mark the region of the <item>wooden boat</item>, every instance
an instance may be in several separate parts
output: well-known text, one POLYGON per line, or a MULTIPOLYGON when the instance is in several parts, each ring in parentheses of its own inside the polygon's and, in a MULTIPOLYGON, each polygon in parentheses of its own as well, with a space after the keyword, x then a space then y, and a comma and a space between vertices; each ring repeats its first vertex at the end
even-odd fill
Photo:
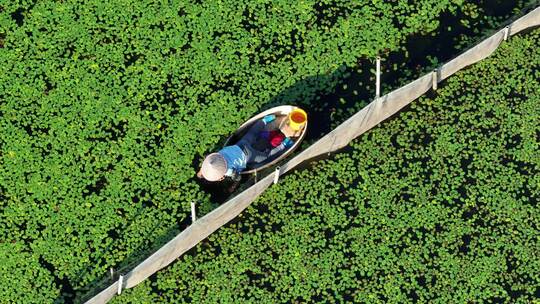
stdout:
MULTIPOLYGON (((267 115, 273 114, 277 116, 276 117, 289 115, 292 111, 296 109, 300 109, 299 107, 288 105, 284 105, 282 106, 274 107, 258 114, 242 124, 227 140, 223 146, 233 145, 248 131, 250 126, 255 122, 267 115)), ((308 120, 306 120, 305 125, 300 134, 295 140, 294 145, 288 149, 284 151, 276 158, 268 162, 261 163, 254 167, 248 167, 240 174, 249 174, 269 167, 275 164, 289 155, 298 147, 305 136, 307 129, 308 120)))

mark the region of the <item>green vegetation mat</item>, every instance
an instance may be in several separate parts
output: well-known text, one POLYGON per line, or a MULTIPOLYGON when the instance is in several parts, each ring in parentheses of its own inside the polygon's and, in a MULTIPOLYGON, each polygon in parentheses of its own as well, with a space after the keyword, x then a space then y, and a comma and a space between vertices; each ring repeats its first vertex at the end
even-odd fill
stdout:
MULTIPOLYGON (((277 104, 295 103, 314 111, 326 112, 328 104, 316 98, 335 91, 337 84, 354 69, 370 75, 373 64, 358 66, 359 62, 371 62, 376 55, 402 54, 402 62, 415 63, 409 53, 420 46, 412 38, 421 37, 424 43, 444 32, 448 41, 462 42, 479 34, 481 28, 495 27, 506 18, 519 12, 525 1, 478 1, 475 5, 461 0, 383 1, 148 1, 83 1, 0 1, 0 236, 0 302, 37 303, 79 301, 82 294, 105 287, 110 267, 117 273, 128 269, 188 225, 190 201, 197 200, 199 216, 216 207, 216 202, 193 178, 203 155, 216 149, 239 124, 261 110, 277 104), (448 27, 449 19, 456 24, 448 27)), ((369 75, 361 85, 343 91, 344 97, 337 96, 336 115, 331 116, 333 125, 366 103, 374 89, 369 75)), ((397 75, 410 75, 407 64, 385 67, 397 75)))
POLYGON ((493 56, 449 78, 432 98, 423 97, 403 113, 355 140, 350 149, 329 160, 318 162, 309 170, 298 171, 286 176, 261 196, 238 220, 210 236, 209 241, 199 245, 193 252, 138 286, 116 298, 113 303, 144 302, 186 303, 193 302, 247 303, 364 302, 402 303, 417 300, 423 303, 461 303, 486 302, 531 303, 540 297, 540 231, 540 212, 538 205, 540 194, 540 47, 540 29, 531 33, 515 37, 503 44, 493 56))

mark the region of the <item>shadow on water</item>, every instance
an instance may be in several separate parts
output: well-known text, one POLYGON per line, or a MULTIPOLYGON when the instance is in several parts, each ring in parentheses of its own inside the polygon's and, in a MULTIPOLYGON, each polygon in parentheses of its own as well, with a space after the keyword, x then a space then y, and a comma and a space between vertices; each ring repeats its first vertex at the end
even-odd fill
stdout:
MULTIPOLYGON (((381 95, 387 94, 392 90, 398 88, 449 61, 491 34, 498 29, 510 23, 540 5, 540 1, 525 2, 518 4, 500 0, 486 0, 481 6, 488 17, 488 24, 482 24, 482 32, 474 27, 464 25, 462 21, 468 18, 466 13, 460 8, 453 14, 449 12, 443 12, 438 19, 440 25, 434 32, 426 34, 417 34, 407 37, 404 43, 407 53, 400 50, 381 54, 381 95), (521 11, 517 15, 511 14, 517 7, 521 11)), ((373 72, 376 59, 360 59, 355 67, 341 67, 343 78, 331 93, 319 96, 321 101, 310 114, 310 128, 306 137, 306 141, 311 143, 322 137, 351 116, 360 110, 373 100, 375 95, 375 76, 373 72), (314 123, 318 125, 313 128, 314 123)), ((328 158, 338 153, 350 151, 351 147, 347 146, 340 150, 314 158, 299 165, 297 169, 310 168, 314 162, 328 158)), ((437 92, 429 91, 425 96, 432 97, 436 96, 437 92)), ((410 106, 406 106, 401 112, 409 110, 410 106)))
MULTIPOLYGON (((338 106, 329 104, 328 102, 319 98, 321 92, 329 92, 333 91, 347 69, 343 66, 331 73, 323 75, 310 76, 303 79, 291 86, 287 88, 267 102, 259 111, 261 112, 276 106, 287 104, 300 106, 301 108, 305 109, 308 115, 309 125, 304 141, 311 142, 329 132, 331 128, 332 111, 328 111, 329 106, 338 106)), ((195 178, 194 179, 201 187, 205 191, 210 194, 212 202, 220 204, 226 201, 230 198, 232 193, 239 193, 238 189, 244 189, 253 184, 253 176, 249 175, 242 175, 242 179, 240 182, 241 187, 233 191, 228 190, 235 185, 231 182, 219 182, 213 183, 205 182, 195 178)), ((200 168, 202 160, 196 159, 193 163, 194 168, 200 168)), ((220 144, 216 145, 212 151, 219 151, 223 146, 223 139, 220 144)), ((258 177, 264 176, 261 172, 258 177)), ((299 150, 296 150, 294 154, 297 154, 299 150)))

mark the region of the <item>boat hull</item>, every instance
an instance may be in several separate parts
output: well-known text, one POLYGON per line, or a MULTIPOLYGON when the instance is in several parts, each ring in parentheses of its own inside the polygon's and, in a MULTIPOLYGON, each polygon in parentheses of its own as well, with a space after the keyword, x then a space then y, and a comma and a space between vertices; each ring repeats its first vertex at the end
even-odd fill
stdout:
MULTIPOLYGON (((260 119, 267 115, 273 114, 277 116, 287 115, 295 109, 298 109, 299 107, 288 105, 284 105, 269 109, 258 114, 242 124, 227 140, 223 146, 234 145, 241 137, 248 130, 251 125, 260 119)), ((270 167, 286 157, 292 153, 298 148, 305 136, 307 129, 308 120, 306 124, 297 140, 296 139, 294 145, 287 150, 283 152, 280 156, 267 163, 258 164, 258 167, 249 167, 245 170, 240 173, 243 174, 250 174, 263 169, 270 167)))

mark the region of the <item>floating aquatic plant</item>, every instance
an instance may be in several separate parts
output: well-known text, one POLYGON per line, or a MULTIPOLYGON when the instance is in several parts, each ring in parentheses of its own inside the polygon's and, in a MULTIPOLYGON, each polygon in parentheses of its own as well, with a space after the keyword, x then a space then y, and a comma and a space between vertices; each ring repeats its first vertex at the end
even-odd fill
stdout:
MULTIPOLYGON (((1 244, 17 244, 1 247, 2 263, 0 301, 35 302, 71 302, 88 289, 96 290, 107 285, 111 267, 115 276, 128 269, 189 224, 190 201, 198 201, 199 217, 216 206, 194 180, 196 165, 205 154, 218 148, 222 139, 255 113, 274 104, 292 103, 311 108, 321 106, 323 94, 333 92, 339 79, 347 76, 347 67, 355 69, 359 59, 372 60, 374 56, 406 48, 406 38, 436 29, 440 15, 450 13, 460 20, 459 9, 463 1, 363 1, 355 3, 339 1, 246 1, 62 1, 3 1, 0 5, 0 222, 1 244), (13 273, 17 274, 19 284, 10 284, 13 273), (22 266, 17 260, 29 261, 22 266)), ((333 224, 341 222, 349 211, 349 204, 328 214, 328 203, 315 209, 333 224)), ((347 199, 344 191, 328 189, 333 204, 347 199)), ((354 172, 340 174, 339 182, 352 182, 357 179, 354 172)), ((303 212, 311 212, 311 202, 295 196, 294 202, 304 202, 303 212)), ((468 16, 484 6, 484 2, 466 7, 468 16)), ((330 277, 326 275, 316 288, 323 294, 330 277)), ((534 152, 518 153, 521 162, 534 158, 534 152)), ((314 224, 306 216, 299 218, 297 226, 314 224)), ((285 220, 277 224, 267 219, 266 226, 278 228, 286 224, 285 220)), ((316 276, 308 264, 306 270, 295 274, 300 281, 304 272, 316 276)), ((413 140, 407 134, 396 141, 404 145, 413 140)), ((520 149, 519 138, 515 137, 507 145, 520 149)), ((291 250, 287 253, 299 263, 297 255, 304 252, 291 250)), ((346 114, 341 109, 335 112, 343 118, 355 109, 351 107, 346 114)), ((444 153, 445 141, 441 140, 439 153, 444 153)), ((493 125, 501 114, 493 112, 493 125)), ((281 196, 291 196, 286 188, 281 196)), ((390 195, 391 189, 381 194, 390 195)))

